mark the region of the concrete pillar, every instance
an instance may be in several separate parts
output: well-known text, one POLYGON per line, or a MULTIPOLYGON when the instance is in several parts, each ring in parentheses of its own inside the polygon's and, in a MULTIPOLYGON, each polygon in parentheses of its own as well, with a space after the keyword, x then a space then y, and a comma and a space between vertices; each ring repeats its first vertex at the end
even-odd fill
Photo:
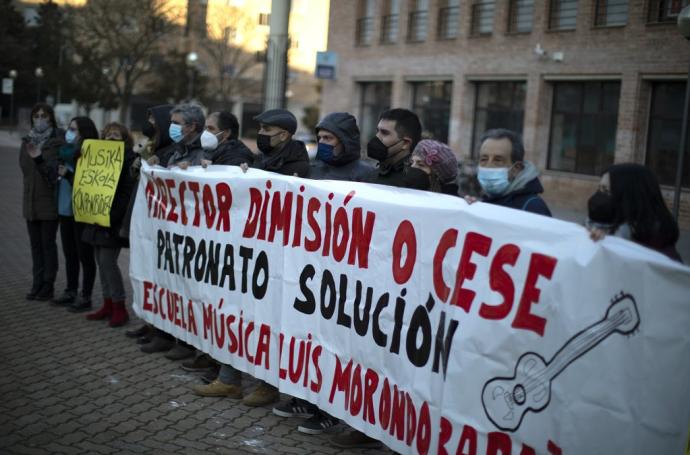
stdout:
POLYGON ((265 77, 264 109, 284 108, 286 103, 285 97, 287 73, 288 29, 291 0, 272 0, 272 4, 269 24, 270 26, 265 77))

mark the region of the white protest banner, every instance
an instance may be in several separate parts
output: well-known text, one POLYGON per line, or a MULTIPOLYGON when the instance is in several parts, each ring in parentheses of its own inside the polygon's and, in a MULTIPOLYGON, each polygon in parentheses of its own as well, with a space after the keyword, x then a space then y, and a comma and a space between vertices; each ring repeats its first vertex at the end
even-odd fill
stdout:
POLYGON ((460 198, 349 182, 315 181, 223 166, 175 171, 143 166, 131 230, 131 272, 135 311, 145 320, 229 364, 278 386, 282 392, 308 400, 402 453, 477 454, 591 453, 614 454, 682 453, 690 420, 690 297, 690 270, 652 251, 615 237, 593 243, 582 226, 480 203, 469 206, 460 198))

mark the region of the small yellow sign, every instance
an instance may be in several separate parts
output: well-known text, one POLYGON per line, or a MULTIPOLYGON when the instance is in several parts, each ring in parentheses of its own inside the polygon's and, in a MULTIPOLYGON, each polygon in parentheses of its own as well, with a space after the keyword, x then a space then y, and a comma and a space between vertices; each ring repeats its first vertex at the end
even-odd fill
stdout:
POLYGON ((72 198, 75 221, 106 227, 110 227, 110 212, 113 200, 124 162, 124 145, 123 141, 85 140, 82 145, 80 157, 77 163, 72 198))

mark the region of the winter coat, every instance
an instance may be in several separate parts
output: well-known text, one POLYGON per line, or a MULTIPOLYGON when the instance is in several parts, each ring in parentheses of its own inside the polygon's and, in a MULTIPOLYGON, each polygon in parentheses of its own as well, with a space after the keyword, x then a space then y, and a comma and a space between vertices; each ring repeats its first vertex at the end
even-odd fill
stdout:
POLYGON ((256 168, 285 175, 291 176, 296 174, 300 177, 308 177, 310 169, 309 162, 309 157, 305 146, 303 142, 295 140, 290 140, 278 150, 275 150, 268 154, 263 154, 261 160, 256 164, 256 168))
POLYGON ((115 192, 110 212, 110 227, 105 227, 92 224, 86 225, 83 231, 81 240, 92 245, 111 248, 128 247, 128 241, 120 236, 120 230, 125 218, 130 200, 134 191, 136 191, 136 179, 132 177, 130 173, 126 171, 131 165, 136 156, 132 150, 125 150, 125 157, 122 169, 115 192))
POLYGON ((539 195, 545 190, 536 176, 521 188, 507 193, 503 195, 490 197, 486 195, 482 200, 485 202, 547 216, 552 216, 548 207, 539 195))
POLYGON ((175 144, 174 150, 167 163, 167 167, 171 167, 177 165, 181 162, 186 162, 191 166, 197 166, 201 165, 201 160, 204 159, 204 150, 201 145, 200 139, 201 133, 194 140, 187 144, 182 142, 175 144))
POLYGON ((371 177, 368 183, 372 183, 397 187, 408 188, 408 181, 406 178, 408 164, 408 160, 406 159, 393 164, 385 164, 380 162, 371 177))
POLYGON ((345 113, 333 113, 325 117, 316 127, 316 132, 323 129, 333 133, 338 139, 342 145, 342 149, 340 153, 327 163, 318 158, 311 163, 310 177, 319 180, 341 180, 363 182, 370 181, 375 171, 374 166, 365 161, 361 160, 360 135, 355 119, 352 115, 345 113))
POLYGON ((214 150, 208 150, 204 152, 205 159, 212 161, 213 164, 218 165, 233 165, 238 166, 244 163, 246 163, 251 166, 253 164, 256 157, 246 145, 241 141, 237 139, 230 139, 218 145, 218 147, 214 150))
POLYGON ((23 177, 23 217, 29 221, 44 221, 57 219, 57 199, 56 195, 58 150, 64 143, 64 129, 53 129, 53 131, 41 146, 41 155, 32 159, 28 154, 26 150, 28 138, 23 138, 19 153, 19 162, 23 177))
MULTIPOLYGON (((161 166, 166 167, 170 158, 174 152, 177 144, 174 143, 169 136, 169 130, 171 115, 170 113, 173 108, 173 105, 160 105, 149 108, 149 111, 154 118, 155 123, 158 129, 158 133, 156 137, 156 142, 152 146, 152 151, 151 155, 154 154, 159 158, 161 166)), ((143 158, 148 159, 149 155, 143 158)))

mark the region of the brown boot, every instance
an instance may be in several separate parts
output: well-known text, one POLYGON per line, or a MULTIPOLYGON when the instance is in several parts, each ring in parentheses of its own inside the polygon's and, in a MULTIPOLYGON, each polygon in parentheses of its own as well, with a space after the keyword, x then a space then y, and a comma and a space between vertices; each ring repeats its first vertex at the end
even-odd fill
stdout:
POLYGON ((280 394, 277 388, 265 382, 261 382, 252 393, 243 398, 243 405, 255 407, 267 405, 278 402, 280 398, 280 394))
POLYGON ((129 319, 129 316, 125 306, 125 301, 114 301, 113 305, 111 317, 109 324, 110 327, 119 327, 125 325, 129 319))

